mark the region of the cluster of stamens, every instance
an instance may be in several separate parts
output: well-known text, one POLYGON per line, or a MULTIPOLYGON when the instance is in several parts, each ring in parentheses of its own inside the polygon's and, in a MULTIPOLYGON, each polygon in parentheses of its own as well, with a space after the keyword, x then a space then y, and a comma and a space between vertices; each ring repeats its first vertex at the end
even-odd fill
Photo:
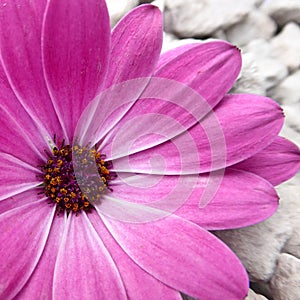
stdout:
POLYGON ((105 161, 105 155, 87 147, 65 145, 63 144, 59 147, 54 147, 51 154, 47 153, 48 157, 47 163, 41 167, 43 172, 43 189, 50 202, 56 204, 58 213, 64 211, 78 213, 82 211, 90 212, 93 207, 93 203, 99 200, 104 193, 108 190, 112 190, 109 186, 109 181, 116 177, 115 173, 109 171, 113 163, 105 161), (73 158, 76 158, 76 176, 74 170, 74 163, 73 158), (84 194, 82 191, 80 182, 84 182, 84 194), (96 166, 96 174, 89 170, 95 170, 96 166))

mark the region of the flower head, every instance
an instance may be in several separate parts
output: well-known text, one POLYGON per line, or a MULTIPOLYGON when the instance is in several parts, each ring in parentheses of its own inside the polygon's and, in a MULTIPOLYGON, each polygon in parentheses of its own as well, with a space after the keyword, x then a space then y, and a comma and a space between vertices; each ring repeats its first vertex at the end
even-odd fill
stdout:
POLYGON ((105 0, 74 1, 66 0, 5 1, 0 0, 0 75, 1 79, 0 186, 0 253, 3 258, 0 264, 0 299, 35 299, 180 299, 179 291, 203 299, 242 299, 247 295, 248 283, 247 274, 237 257, 220 241, 206 230, 235 228, 253 224, 270 216, 277 208, 278 198, 273 186, 293 176, 299 168, 299 149, 289 141, 277 136, 284 120, 280 107, 270 99, 254 95, 226 95, 237 77, 241 66, 240 51, 235 47, 222 41, 179 47, 160 56, 162 37, 162 23, 160 11, 152 5, 141 5, 123 18, 111 33, 105 0))

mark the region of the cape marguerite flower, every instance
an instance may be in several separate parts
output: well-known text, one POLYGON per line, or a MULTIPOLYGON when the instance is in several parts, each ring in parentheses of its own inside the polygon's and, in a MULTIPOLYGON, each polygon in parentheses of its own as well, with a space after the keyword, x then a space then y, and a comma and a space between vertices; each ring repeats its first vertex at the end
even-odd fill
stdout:
POLYGON ((240 72, 241 58, 238 49, 224 41, 185 46, 160 55, 162 39, 162 23, 160 11, 152 5, 140 6, 123 18, 111 33, 105 0, 63 0, 6 1, 0 0, 1 95, 0 172, 0 299, 181 299, 179 291, 201 299, 244 299, 248 289, 248 278, 243 266, 229 248, 206 230, 235 228, 259 222, 272 214, 277 208, 278 198, 273 186, 291 177, 299 169, 299 149, 290 142, 277 136, 283 123, 283 112, 273 100, 254 95, 226 95, 240 72))

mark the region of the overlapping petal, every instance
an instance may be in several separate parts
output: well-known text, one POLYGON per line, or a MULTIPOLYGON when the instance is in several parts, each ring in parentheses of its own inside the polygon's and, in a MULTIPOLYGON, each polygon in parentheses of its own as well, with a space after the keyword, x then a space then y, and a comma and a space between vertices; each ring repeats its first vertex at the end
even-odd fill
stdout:
POLYGON ((53 0, 48 2, 43 25, 42 40, 43 38, 42 49, 44 70, 48 88, 60 119, 63 123, 67 138, 71 139, 74 133, 75 127, 84 107, 94 98, 101 85, 104 83, 104 79, 107 70, 110 45, 110 35, 109 18, 106 5, 104 0, 92 1, 53 0))
POLYGON ((18 101, 9 84, 2 68, 0 65, 0 91, 1 99, 0 122, 0 137, 1 141, 0 146, 0 151, 6 153, 19 159, 20 160, 29 164, 33 167, 37 167, 38 163, 44 160, 44 150, 50 147, 47 142, 47 136, 43 135, 40 128, 34 123, 33 116, 29 115, 18 101))
MULTIPOLYGON (((125 152, 123 158, 116 159, 114 162, 115 171, 161 174, 179 174, 203 173, 212 170, 221 169, 244 160, 250 157, 266 147, 276 138, 283 124, 283 114, 281 108, 275 101, 261 96, 239 94, 241 95, 226 95, 219 105, 207 116, 200 122, 184 133, 169 141, 147 150, 141 151, 127 157, 125 153, 129 154, 136 149, 134 147, 125 152), (160 156, 165 165, 163 169, 159 166, 156 170, 150 162, 153 156, 160 156), (194 155, 195 151, 198 155, 194 155)), ((136 136, 131 136, 130 131, 134 132, 135 128, 126 127, 126 131, 119 131, 125 133, 127 141, 131 139, 135 140, 136 136)), ((160 123, 160 118, 157 118, 157 123, 154 125, 158 128, 164 124, 165 120, 160 123)), ((146 130, 146 122, 144 127, 140 125, 139 130, 146 130)), ((119 142, 123 136, 117 138, 118 139, 116 144, 122 146, 119 142)), ((152 129, 152 124, 148 125, 152 129)), ((151 139, 148 140, 150 145, 151 139)))
POLYGON ((248 287, 248 280, 246 272, 237 257, 221 242, 208 232, 195 225, 175 216, 171 216, 161 220, 142 224, 123 223, 115 220, 102 217, 103 221, 117 242, 128 255, 142 268, 147 272, 164 283, 177 290, 182 291, 187 294, 202 299, 242 299, 247 295, 248 287))
POLYGON ((36 177, 40 172, 38 169, 33 167, 9 154, 1 153, 0 151, 0 167, 1 171, 0 176, 0 182, 5 182, 5 185, 2 186, 0 190, 0 200, 6 199, 13 196, 36 187, 41 183, 36 177))
POLYGON ((116 26, 112 32, 112 45, 109 64, 109 71, 107 75, 105 85, 107 88, 120 82, 135 78, 151 76, 154 70, 156 64, 159 58, 162 42, 162 17, 159 9, 152 5, 142 5, 133 10, 122 19, 116 26))
POLYGON ((127 299, 125 290, 118 270, 110 255, 92 226, 84 212, 76 218, 75 214, 70 214, 65 225, 62 240, 55 265, 53 289, 53 299, 82 299, 82 294, 87 299, 127 299))
MULTIPOLYGON (((262 178, 254 174, 243 171, 227 168, 221 183, 218 188, 213 190, 210 201, 206 201, 204 206, 201 200, 203 193, 198 193, 196 188, 192 193, 188 200, 174 214, 196 223, 202 227, 209 230, 217 230, 237 228, 252 225, 262 221, 269 217, 275 212, 278 207, 278 203, 279 198, 273 186, 268 182, 262 178)), ((208 180, 203 189, 209 189, 208 180)))
POLYGON ((35 299, 37 296, 42 299, 47 300, 51 300, 52 298, 53 281, 54 269, 55 264, 59 247, 62 237, 66 220, 63 215, 58 216, 60 217, 55 217, 53 220, 47 241, 45 247, 37 265, 34 270, 34 272, 20 292, 14 299, 35 299))
POLYGON ((264 178, 270 182, 274 185, 277 185, 289 179, 295 175, 299 171, 300 165, 300 152, 298 147, 290 141, 286 139, 281 137, 277 137, 269 146, 264 149, 248 159, 241 162, 233 167, 255 173, 264 178))
MULTIPOLYGON (((240 53, 235 47, 224 42, 213 42, 205 44, 200 44, 189 48, 180 55, 169 62, 158 70, 156 72, 140 98, 110 133, 106 140, 101 145, 107 154, 111 152, 111 145, 122 127, 127 126, 131 127, 127 131, 128 139, 132 140, 138 136, 138 133, 151 131, 155 134, 158 130, 163 131, 161 135, 166 135, 171 138, 181 133, 189 128, 204 117, 223 97, 231 87, 239 72, 241 63, 240 53), (184 128, 176 128, 170 125, 170 120, 184 126, 184 128), (138 131, 136 126, 131 125, 138 123, 138 131), (153 116, 151 121, 147 116, 153 116)), ((142 142, 144 150, 166 140, 159 139, 154 135, 152 138, 142 142)))
POLYGON ((90 214, 89 218, 99 236, 103 241, 110 253, 119 270, 129 299, 139 300, 150 299, 159 299, 178 300, 182 299, 178 292, 168 287, 147 273, 132 261, 113 238, 97 214, 90 214))
POLYGON ((223 98, 233 85, 236 80, 241 68, 241 55, 239 49, 229 43, 222 41, 216 41, 190 46, 183 46, 178 49, 174 49, 167 52, 161 57, 154 76, 168 79, 183 83, 197 91, 207 102, 212 108, 223 98))
POLYGON ((46 0, 38 0, 28 1, 24 0, 18 1, 10 1, 0 0, 0 45, 1 53, 0 57, 7 77, 19 101, 29 114, 39 129, 46 136, 53 139, 53 133, 57 133, 61 132, 61 127, 48 93, 43 74, 41 55, 41 34, 42 20, 46 4, 46 0))
POLYGON ((174 176, 160 176, 141 174, 119 174, 119 178, 112 185, 113 192, 111 196, 125 202, 136 203, 164 210, 196 223, 202 227, 211 230, 217 230, 242 227, 257 223, 265 219, 274 213, 278 206, 278 197, 272 185, 264 179, 254 174, 239 170, 228 168, 224 174, 210 174, 174 176))
POLYGON ((44 205, 46 201, 42 200, 38 202, 28 204, 25 206, 19 207, 0 215, 0 244, 2 245, 0 249, 0 254, 2 258, 0 261, 0 295, 2 299, 12 299, 23 287, 33 272, 43 251, 49 232, 54 214, 55 208, 49 209, 48 205, 44 205))

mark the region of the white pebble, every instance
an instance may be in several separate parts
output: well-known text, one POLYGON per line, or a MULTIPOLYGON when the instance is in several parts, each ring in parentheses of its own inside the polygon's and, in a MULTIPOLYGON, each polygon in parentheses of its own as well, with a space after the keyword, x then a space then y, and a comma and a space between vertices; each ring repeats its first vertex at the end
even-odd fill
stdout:
POLYGON ((271 280, 270 285, 272 292, 274 300, 294 300, 299 299, 300 291, 300 260, 286 253, 280 255, 277 268, 275 274, 271 280))

